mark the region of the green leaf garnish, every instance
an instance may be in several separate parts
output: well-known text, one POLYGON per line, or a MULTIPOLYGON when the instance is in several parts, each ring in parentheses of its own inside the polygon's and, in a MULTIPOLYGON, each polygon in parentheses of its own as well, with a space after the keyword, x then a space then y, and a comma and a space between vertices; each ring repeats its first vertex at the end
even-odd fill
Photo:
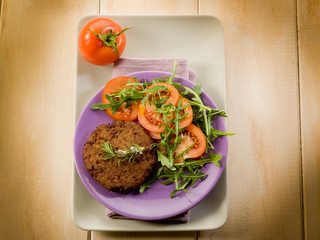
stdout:
MULTIPOLYGON (((110 108, 114 114, 121 108, 128 107, 133 103, 141 102, 145 108, 147 104, 152 104, 156 115, 160 115, 162 118, 161 126, 164 126, 164 130, 160 134, 161 139, 152 145, 156 152, 158 160, 161 164, 161 167, 154 171, 146 181, 140 187, 139 192, 141 193, 150 187, 150 184, 161 178, 163 185, 174 184, 175 188, 173 192, 171 192, 170 197, 174 197, 179 191, 188 192, 188 188, 194 186, 197 180, 203 179, 208 175, 200 170, 204 165, 212 163, 219 167, 222 156, 215 154, 208 150, 215 148, 212 142, 219 136, 234 135, 234 133, 223 132, 212 127, 214 123, 216 116, 227 117, 225 110, 215 109, 204 105, 201 98, 202 92, 200 84, 196 84, 192 89, 173 82, 177 65, 174 65, 171 77, 156 78, 150 83, 129 82, 127 87, 116 93, 105 96, 110 103, 108 104, 96 104, 91 106, 91 109, 98 109, 102 110, 110 108), (198 159, 185 159, 186 153, 193 147, 195 143, 191 144, 178 154, 174 153, 181 142, 183 133, 186 128, 180 128, 179 122, 188 115, 182 110, 191 105, 193 112, 193 124, 199 127, 205 135, 207 145, 206 150, 206 156, 198 159), (160 92, 167 89, 167 87, 156 85, 150 88, 148 86, 160 82, 167 82, 171 84, 180 91, 180 95, 188 99, 189 104, 182 106, 182 99, 178 101, 177 106, 167 102, 168 97, 162 97, 160 92), (184 158, 182 163, 174 163, 176 159, 184 158), (160 147, 165 150, 159 150, 160 147)), ((127 149, 119 151, 115 151, 110 144, 104 142, 103 150, 106 154, 103 158, 108 159, 114 157, 131 161, 135 159, 137 152, 127 151, 133 147, 139 151, 144 151, 132 143, 127 149)))
POLYGON ((131 145, 127 145, 127 149, 121 150, 122 149, 116 150, 114 150, 110 142, 103 142, 102 146, 101 147, 102 152, 105 154, 102 158, 101 160, 118 159, 118 164, 126 160, 130 162, 132 162, 141 154, 142 154, 145 149, 145 148, 135 144, 130 141, 131 145))
POLYGON ((96 37, 102 41, 105 47, 106 46, 111 47, 116 53, 119 58, 119 53, 117 47, 117 43, 116 38, 117 38, 124 32, 132 28, 126 28, 121 31, 118 33, 117 34, 114 30, 110 29, 107 33, 103 34, 102 33, 105 28, 102 28, 100 32, 98 34, 91 28, 89 28, 90 30, 94 35, 96 37))

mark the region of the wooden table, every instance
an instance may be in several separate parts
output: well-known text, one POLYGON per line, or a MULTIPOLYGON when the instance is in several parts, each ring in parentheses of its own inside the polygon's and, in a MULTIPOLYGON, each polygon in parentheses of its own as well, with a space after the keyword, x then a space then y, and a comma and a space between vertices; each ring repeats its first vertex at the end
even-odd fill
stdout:
POLYGON ((187 239, 319 239, 320 233, 320 106, 320 0, 314 0, 247 0, 94 0, 61 0, 35 1, 1 0, 0 51, 0 219, 0 235, 2 239, 187 239), (228 177, 229 214, 227 223, 218 230, 195 232, 137 233, 86 232, 77 228, 72 221, 70 212, 72 180, 71 176, 72 162, 75 59, 75 37, 76 24, 83 16, 97 14, 207 14, 216 16, 221 19, 225 30, 228 130, 236 132, 236 136, 229 138, 228 177))

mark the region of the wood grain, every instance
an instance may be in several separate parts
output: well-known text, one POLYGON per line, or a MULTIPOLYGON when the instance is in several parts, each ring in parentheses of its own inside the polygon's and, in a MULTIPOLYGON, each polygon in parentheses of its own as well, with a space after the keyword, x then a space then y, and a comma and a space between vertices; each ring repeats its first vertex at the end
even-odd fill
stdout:
POLYGON ((145 15, 156 14, 161 14, 165 15, 172 14, 197 14, 197 0, 101 0, 101 4, 100 11, 101 14, 139 14, 145 15))
POLYGON ((3 239, 89 239, 97 240, 150 239, 318 239, 320 234, 320 154, 318 145, 320 141, 320 111, 319 107, 320 97, 320 0, 277 0, 265 1, 243 0, 234 1, 230 0, 89 0, 42 1, 0 0, 1 9, 0 42, 0 224, 0 234, 3 239), (225 28, 227 95, 228 129, 238 134, 229 138, 228 175, 229 215, 227 223, 220 229, 213 231, 194 232, 170 233, 126 233, 88 232, 77 229, 71 218, 71 185, 73 125, 73 87, 75 72, 75 34, 77 21, 85 15, 95 14, 212 14, 220 18, 225 28))
POLYGON ((237 133, 237 136, 230 138, 228 179, 229 213, 227 223, 220 229, 213 231, 201 232, 198 239, 302 239, 302 216, 301 187, 299 109, 297 57, 296 13, 295 0, 251 1, 201 0, 199 6, 200 14, 212 14, 220 18, 225 28, 226 61, 227 95, 228 129, 237 133))
POLYGON ((98 13, 98 1, 39 1, 35 0, 23 1, 15 0, 7 1, 3 0, 2 4, 0 38, 0 149, 0 234, 2 239, 86 239, 88 233, 77 228, 71 218, 71 185, 73 133, 73 83, 75 74, 76 32, 76 24, 83 15, 98 13))
POLYGON ((191 240, 196 239, 196 233, 194 232, 144 232, 146 233, 140 232, 129 232, 125 233, 117 232, 99 232, 93 231, 92 234, 91 239, 94 240, 173 240, 171 239, 180 240, 191 240))
POLYGON ((320 109, 319 105, 320 99, 320 36, 320 1, 309 1, 298 1, 298 17, 299 61, 300 85, 301 122, 302 148, 303 178, 304 185, 303 186, 305 230, 305 239, 311 240, 315 239, 319 239, 320 233, 319 225, 320 221, 320 153, 319 149, 320 141, 320 109))

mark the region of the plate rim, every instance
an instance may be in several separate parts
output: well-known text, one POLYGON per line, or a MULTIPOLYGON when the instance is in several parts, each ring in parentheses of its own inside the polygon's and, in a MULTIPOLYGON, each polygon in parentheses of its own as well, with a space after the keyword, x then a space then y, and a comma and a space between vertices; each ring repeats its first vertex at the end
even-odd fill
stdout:
MULTIPOLYGON (((103 194, 97 194, 93 185, 89 184, 89 181, 86 181, 86 175, 80 174, 82 171, 79 161, 76 156, 76 151, 78 146, 76 138, 77 130, 79 123, 85 115, 84 115, 88 110, 90 106, 92 101, 97 98, 98 94, 102 94, 101 93, 104 87, 102 87, 95 93, 93 95, 82 110, 77 122, 75 130, 74 139, 74 162, 79 176, 83 184, 89 193, 98 201, 107 208, 115 212, 124 216, 138 220, 160 220, 170 218, 189 210, 201 202, 214 188, 219 181, 224 170, 227 160, 228 139, 224 137, 224 144, 226 149, 226 153, 223 166, 219 168, 215 177, 210 186, 204 189, 205 191, 193 202, 177 211, 173 212, 167 212, 161 215, 147 215, 143 214, 137 215, 137 213, 129 213, 121 209, 117 208, 105 201, 99 196, 103 194)), ((146 75, 150 74, 154 78, 170 77, 172 73, 160 71, 141 71, 128 74, 125 76, 136 77, 137 75, 146 75)), ((173 80, 185 82, 189 84, 193 87, 197 84, 177 75, 173 80)), ((218 107, 213 100, 205 91, 206 90, 201 89, 204 96, 200 97, 203 99, 204 98, 211 102, 214 107, 218 107)), ((226 130, 225 123, 222 117, 219 117, 220 119, 222 131, 226 130)), ((143 80, 143 76, 139 77, 143 80)), ((214 167, 212 164, 210 168, 214 167)), ((188 196, 182 196, 185 198, 188 196)), ((113 120, 109 117, 111 121, 113 120)))

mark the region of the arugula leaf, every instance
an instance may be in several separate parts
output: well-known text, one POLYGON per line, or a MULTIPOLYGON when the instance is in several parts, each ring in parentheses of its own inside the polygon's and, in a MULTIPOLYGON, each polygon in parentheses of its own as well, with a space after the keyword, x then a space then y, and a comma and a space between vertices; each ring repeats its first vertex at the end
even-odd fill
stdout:
POLYGON ((201 86, 200 82, 199 84, 198 82, 195 87, 192 88, 195 93, 200 97, 202 93, 201 86))
POLYGON ((194 169, 190 167, 186 168, 190 171, 185 171, 185 169, 183 166, 179 166, 177 171, 171 171, 168 169, 164 169, 164 173, 159 176, 159 179, 166 178, 166 180, 160 183, 167 185, 173 183, 175 184, 175 189, 174 191, 170 193, 170 197, 173 197, 177 192, 181 191, 188 192, 187 187, 191 187, 195 184, 196 180, 205 178, 207 175, 199 170, 199 168, 194 169))
POLYGON ((175 72, 177 65, 176 66, 176 61, 174 61, 174 66, 172 72, 172 74, 168 80, 168 83, 172 84, 173 79, 175 76, 175 72))
POLYGON ((211 134, 216 136, 220 136, 218 135, 222 136, 231 135, 235 135, 235 133, 224 132, 213 128, 211 130, 211 134))
POLYGON ((211 151, 207 157, 201 157, 200 159, 196 160, 186 160, 182 163, 178 163, 174 164, 175 167, 186 166, 197 167, 201 167, 208 163, 212 163, 211 162, 218 166, 219 167, 221 166, 219 164, 219 166, 217 165, 222 158, 219 154, 213 154, 211 151))
POLYGON ((111 108, 112 114, 116 113, 123 105, 126 109, 127 108, 133 103, 138 103, 138 100, 145 98, 145 95, 140 91, 134 88, 125 88, 118 92, 113 94, 107 95, 109 94, 105 94, 105 96, 109 102, 108 104, 104 103, 95 104, 90 106, 91 109, 98 110, 104 110, 110 108, 111 108))
POLYGON ((158 168, 157 170, 152 172, 147 180, 141 185, 140 184, 139 192, 142 193, 147 189, 151 187, 151 183, 152 183, 158 180, 158 178, 163 170, 163 167, 158 168))
POLYGON ((171 161, 166 157, 159 151, 156 151, 158 157, 158 161, 160 161, 162 165, 163 166, 164 166, 173 171, 177 169, 173 166, 173 161, 171 161))
POLYGON ((181 157, 194 146, 196 142, 194 142, 187 147, 180 153, 176 156, 175 155, 175 159, 177 159, 181 157))
MULTIPOLYGON (((175 188, 171 193, 169 197, 174 197, 179 191, 188 192, 188 188, 194 186, 197 180, 205 178, 208 174, 201 172, 200 168, 207 164, 212 163, 219 167, 222 157, 218 154, 214 154, 211 152, 206 156, 196 160, 192 159, 184 159, 182 163, 174 163, 176 159, 183 157, 188 150, 193 147, 194 143, 187 147, 177 155, 175 152, 182 140, 181 133, 187 128, 179 128, 179 122, 187 116, 186 112, 183 115, 183 109, 191 105, 193 112, 193 124, 199 127, 205 135, 207 145, 206 152, 214 148, 212 141, 219 136, 224 135, 234 135, 234 133, 223 132, 212 127, 216 116, 227 117, 225 111, 220 109, 214 109, 209 106, 204 105, 201 98, 202 92, 200 84, 196 84, 194 87, 190 88, 183 86, 179 83, 173 83, 177 66, 175 62, 171 76, 153 79, 150 83, 135 82, 126 84, 128 87, 116 93, 105 96, 110 104, 96 104, 91 106, 92 109, 98 109, 102 110, 110 108, 114 114, 121 108, 128 108, 131 104, 140 102, 145 106, 148 104, 155 106, 155 113, 161 115, 163 120, 160 124, 164 124, 164 131, 160 133, 160 142, 152 144, 152 148, 154 147, 159 148, 156 152, 158 159, 162 166, 151 174, 149 178, 140 187, 139 192, 141 193, 150 187, 151 183, 159 179, 163 180, 161 183, 165 185, 174 184, 175 188), (168 89, 164 86, 155 85, 152 87, 149 86, 161 82, 167 82, 173 85, 180 92, 181 96, 188 99, 189 103, 183 107, 180 99, 175 107, 172 103, 166 104, 168 97, 162 96, 160 92, 168 89), (159 150, 160 146, 165 149, 165 155, 159 150)), ((141 151, 140 146, 132 144, 128 146, 128 150, 115 151, 110 144, 106 143, 103 147, 106 154, 105 159, 109 159, 116 156, 124 160, 124 156, 130 161, 134 160, 138 152, 141 151)))
MULTIPOLYGON (((147 101, 148 102, 149 97, 154 95, 159 92, 163 90, 167 90, 168 89, 164 86, 154 85, 156 86, 139 91, 136 87, 126 88, 123 89, 115 93, 111 94, 105 94, 105 96, 109 102, 108 104, 104 103, 95 104, 90 106, 91 109, 98 110, 104 110, 110 108, 111 108, 112 112, 112 114, 114 114, 122 107, 128 108, 132 103, 136 103, 136 105, 140 99, 144 105, 145 107, 145 102, 147 101)), ((132 85, 137 86, 140 84, 138 83, 130 83, 126 84, 131 86, 132 85)), ((162 99, 159 100, 163 101, 162 99)))

